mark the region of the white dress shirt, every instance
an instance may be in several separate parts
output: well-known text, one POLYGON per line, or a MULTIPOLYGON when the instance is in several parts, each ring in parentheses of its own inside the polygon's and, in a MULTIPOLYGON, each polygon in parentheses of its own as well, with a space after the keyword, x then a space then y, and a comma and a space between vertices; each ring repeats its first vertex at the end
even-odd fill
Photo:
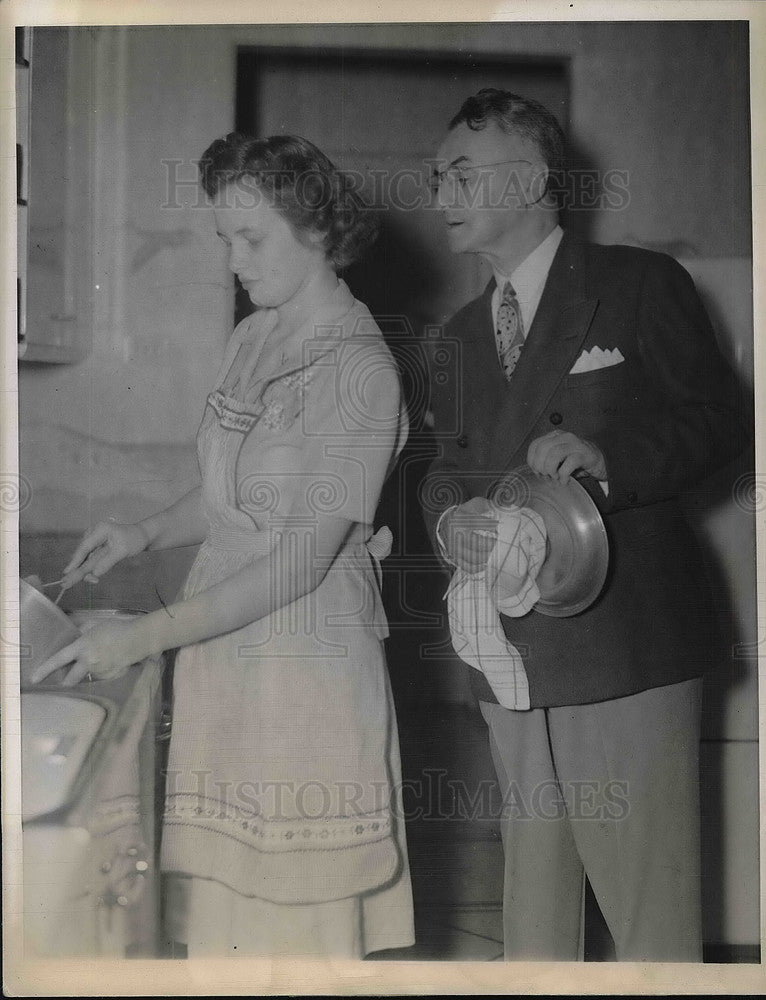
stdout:
POLYGON ((523 333, 525 337, 531 326, 539 304, 547 277, 555 255, 563 236, 563 230, 558 224, 528 257, 509 275, 505 275, 493 269, 496 284, 491 303, 494 328, 497 329, 497 317, 503 288, 506 282, 510 280, 519 302, 523 326, 523 333))
MULTIPOLYGON (((533 322, 553 260, 564 234, 561 226, 557 225, 545 239, 524 260, 510 275, 505 275, 495 269, 493 271, 496 283, 491 302, 494 329, 497 329, 497 317, 503 289, 506 282, 510 280, 519 302, 523 326, 523 334, 525 338, 533 322)), ((599 481, 603 491, 608 496, 609 489, 607 481, 599 481)))
MULTIPOLYGON (((493 269, 496 285, 492 295, 491 306, 494 328, 497 329, 497 316, 504 284, 510 279, 519 302, 525 338, 533 322, 553 260, 564 234, 561 226, 557 225, 549 234, 522 262, 509 276, 493 269)), ((440 531, 443 518, 455 507, 449 507, 438 520, 436 528, 436 536, 445 559, 451 563, 440 531)), ((605 495, 609 494, 608 481, 598 481, 605 495)))

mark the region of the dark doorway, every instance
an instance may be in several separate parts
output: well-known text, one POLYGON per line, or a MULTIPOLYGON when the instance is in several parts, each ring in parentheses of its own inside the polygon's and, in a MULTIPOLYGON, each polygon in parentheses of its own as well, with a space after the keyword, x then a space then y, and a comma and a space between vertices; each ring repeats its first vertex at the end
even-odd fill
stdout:
POLYGON ((569 89, 567 61, 559 58, 525 60, 423 52, 359 51, 320 49, 288 50, 262 47, 239 50, 235 118, 238 130, 257 135, 294 132, 317 144, 341 170, 351 171, 360 182, 360 193, 380 211, 381 235, 372 253, 345 276, 354 293, 378 317, 395 317, 417 335, 428 324, 440 324, 480 290, 487 277, 477 258, 452 256, 444 244, 442 219, 426 189, 430 165, 449 121, 467 96, 489 85, 538 99, 556 113, 565 131, 568 123, 569 89))

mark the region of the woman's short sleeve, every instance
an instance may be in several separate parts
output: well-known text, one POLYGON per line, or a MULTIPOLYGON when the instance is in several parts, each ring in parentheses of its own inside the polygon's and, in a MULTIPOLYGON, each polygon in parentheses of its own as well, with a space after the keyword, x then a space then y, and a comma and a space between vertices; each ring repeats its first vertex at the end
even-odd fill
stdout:
POLYGON ((355 522, 372 523, 384 481, 406 437, 407 427, 398 373, 391 355, 379 336, 341 339, 337 346, 324 353, 310 366, 311 378, 306 387, 302 420, 303 452, 301 464, 307 486, 295 499, 292 512, 342 517, 355 522))

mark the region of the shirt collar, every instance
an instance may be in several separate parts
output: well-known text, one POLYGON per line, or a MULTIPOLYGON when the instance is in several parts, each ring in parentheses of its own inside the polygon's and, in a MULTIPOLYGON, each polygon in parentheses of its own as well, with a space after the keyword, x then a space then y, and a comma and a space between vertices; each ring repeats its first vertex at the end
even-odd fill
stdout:
POLYGON ((557 225, 551 232, 522 262, 513 272, 510 276, 493 269, 496 284, 500 291, 509 279, 520 302, 528 300, 542 284, 547 276, 564 233, 561 226, 557 225))

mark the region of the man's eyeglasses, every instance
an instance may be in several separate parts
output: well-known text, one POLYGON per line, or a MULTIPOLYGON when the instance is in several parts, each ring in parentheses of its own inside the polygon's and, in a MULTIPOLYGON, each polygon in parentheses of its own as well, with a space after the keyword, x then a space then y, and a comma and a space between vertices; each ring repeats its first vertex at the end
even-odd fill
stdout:
POLYGON ((487 164, 471 165, 451 165, 442 171, 434 170, 430 179, 430 187, 435 194, 443 183, 448 182, 464 189, 469 184, 470 176, 478 171, 502 165, 513 163, 525 163, 529 164, 533 162, 525 159, 511 159, 487 164))

